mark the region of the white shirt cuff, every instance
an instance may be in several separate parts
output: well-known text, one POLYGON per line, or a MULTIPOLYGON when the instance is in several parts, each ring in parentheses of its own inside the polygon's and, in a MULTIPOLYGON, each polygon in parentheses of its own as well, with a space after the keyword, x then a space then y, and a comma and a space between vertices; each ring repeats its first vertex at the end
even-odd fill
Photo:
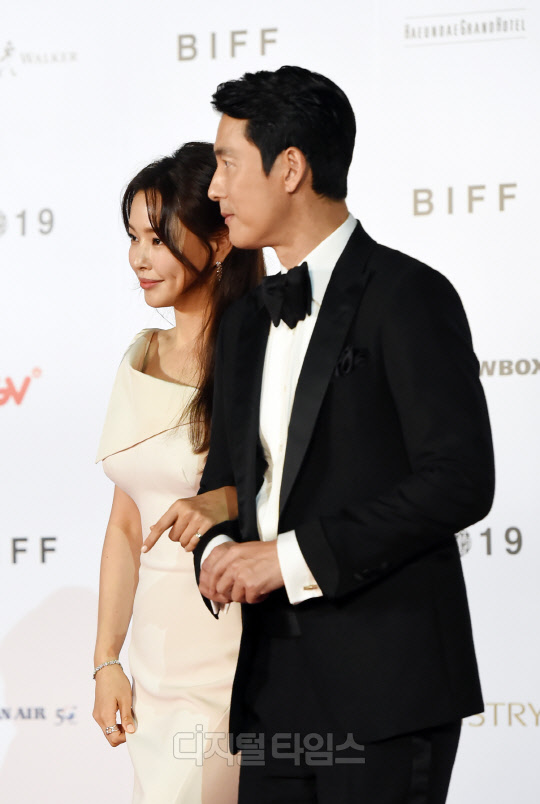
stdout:
POLYGON ((219 534, 210 540, 206 546, 201 558, 200 566, 202 567, 203 563, 208 557, 214 548, 224 543, 234 541, 228 536, 223 534, 219 534))
POLYGON ((277 540, 278 557, 285 587, 290 603, 296 604, 315 597, 321 597, 323 593, 310 570, 299 547, 295 531, 293 530, 278 535, 277 540))
MULTIPOLYGON (((200 564, 201 568, 204 562, 208 557, 214 548, 224 543, 234 541, 223 533, 212 538, 205 548, 202 555, 200 564)), ((230 608, 230 603, 225 604, 212 601, 210 601, 213 613, 217 615, 222 611, 226 614, 230 608)))

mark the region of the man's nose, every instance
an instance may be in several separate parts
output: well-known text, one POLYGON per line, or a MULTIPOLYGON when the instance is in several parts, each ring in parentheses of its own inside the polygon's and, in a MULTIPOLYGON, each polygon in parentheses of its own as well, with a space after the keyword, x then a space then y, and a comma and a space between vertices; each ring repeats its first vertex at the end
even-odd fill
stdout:
POLYGON ((211 200, 215 201, 219 201, 222 196, 222 191, 221 182, 218 174, 218 170, 216 170, 211 181, 208 191, 208 195, 211 200))

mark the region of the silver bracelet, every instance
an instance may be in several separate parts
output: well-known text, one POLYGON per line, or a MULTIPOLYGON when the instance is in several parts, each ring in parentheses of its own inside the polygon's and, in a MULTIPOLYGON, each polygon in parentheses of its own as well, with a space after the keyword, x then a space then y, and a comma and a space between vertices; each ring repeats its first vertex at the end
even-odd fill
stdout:
POLYGON ((121 668, 122 667, 121 663, 119 659, 114 659, 101 664, 94 668, 93 675, 93 679, 95 680, 96 675, 98 671, 107 666, 112 665, 118 664, 121 668))

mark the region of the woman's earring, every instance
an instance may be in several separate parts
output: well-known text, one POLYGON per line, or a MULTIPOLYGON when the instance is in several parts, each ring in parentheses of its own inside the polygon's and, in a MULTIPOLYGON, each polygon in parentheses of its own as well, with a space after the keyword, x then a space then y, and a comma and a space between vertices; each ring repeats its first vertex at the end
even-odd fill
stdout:
POLYGON ((220 282, 222 278, 222 263, 221 261, 217 261, 214 266, 214 267, 216 271, 216 277, 218 282, 220 282))

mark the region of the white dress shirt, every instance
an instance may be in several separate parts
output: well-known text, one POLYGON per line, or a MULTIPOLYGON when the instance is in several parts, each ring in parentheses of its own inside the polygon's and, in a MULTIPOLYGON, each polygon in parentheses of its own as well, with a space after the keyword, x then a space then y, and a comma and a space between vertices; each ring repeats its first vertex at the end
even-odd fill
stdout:
MULTIPOLYGON (((334 267, 356 226, 354 217, 350 214, 346 221, 299 262, 307 262, 312 288, 312 313, 291 330, 282 320, 276 328, 271 324, 268 338, 263 371, 260 408, 260 437, 268 465, 256 500, 258 532, 261 540, 266 541, 277 539, 278 557, 289 601, 294 604, 323 594, 302 555, 294 530, 278 534, 280 493, 287 441, 287 435, 297 383, 323 298, 334 267)), ((230 539, 225 535, 215 537, 207 546, 201 559, 201 565, 213 548, 230 539)))

